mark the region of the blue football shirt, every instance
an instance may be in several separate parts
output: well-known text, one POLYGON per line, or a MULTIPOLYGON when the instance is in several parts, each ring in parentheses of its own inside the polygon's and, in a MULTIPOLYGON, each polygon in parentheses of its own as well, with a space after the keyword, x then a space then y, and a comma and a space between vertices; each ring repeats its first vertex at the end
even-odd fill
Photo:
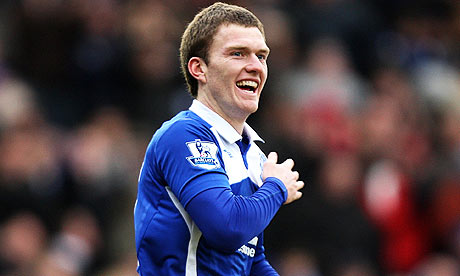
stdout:
MULTIPOLYGON (((154 135, 147 148, 139 178, 137 199, 134 212, 136 243, 138 259, 138 271, 141 276, 159 275, 251 275, 253 264, 266 262, 264 269, 272 270, 265 260, 262 229, 257 229, 257 234, 249 237, 233 251, 218 248, 203 236, 201 231, 186 210, 190 202, 196 197, 216 188, 230 188, 232 193, 241 200, 252 195, 264 184, 262 180, 262 170, 266 157, 254 142, 263 140, 245 123, 243 138, 229 123, 195 99, 189 110, 181 112, 162 126, 154 135)), ((264 203, 256 206, 262 214, 270 208, 263 200, 273 202, 270 215, 252 216, 261 219, 266 226, 287 196, 284 186, 278 179, 274 188, 267 188, 273 199, 262 198, 255 201, 264 203)), ((195 216, 212 216, 208 209, 194 211, 195 216)), ((224 225, 222 230, 234 226, 224 225)))

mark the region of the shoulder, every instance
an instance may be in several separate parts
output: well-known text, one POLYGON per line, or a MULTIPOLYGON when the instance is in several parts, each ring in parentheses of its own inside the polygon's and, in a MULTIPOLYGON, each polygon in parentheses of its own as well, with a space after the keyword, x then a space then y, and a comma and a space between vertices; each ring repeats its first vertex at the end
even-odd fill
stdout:
POLYGON ((211 131, 212 126, 191 111, 182 111, 170 120, 165 122, 154 134, 148 146, 148 151, 170 151, 176 149, 178 145, 186 145, 187 142, 194 141, 197 139, 204 141, 216 141, 215 134, 211 131))
POLYGON ((201 136, 207 136, 212 135, 211 126, 197 115, 191 111, 183 111, 174 117, 170 120, 165 122, 155 133, 152 140, 157 141, 165 142, 169 141, 182 140, 187 137, 196 135, 201 136))
POLYGON ((198 169, 219 169, 221 162, 218 158, 219 147, 210 125, 194 113, 190 111, 185 111, 180 113, 170 120, 166 122, 157 130, 148 146, 145 158, 149 166, 153 166, 164 173, 166 179, 170 180, 172 186, 177 181, 171 181, 176 177, 181 177, 181 172, 184 178, 198 169))

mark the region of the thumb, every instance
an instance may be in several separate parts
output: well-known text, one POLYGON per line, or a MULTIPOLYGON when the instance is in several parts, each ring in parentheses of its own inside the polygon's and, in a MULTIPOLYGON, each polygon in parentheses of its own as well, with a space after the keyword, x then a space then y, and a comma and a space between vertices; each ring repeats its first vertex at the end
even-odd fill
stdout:
POLYGON ((268 162, 275 164, 277 163, 278 157, 277 153, 275 152, 271 152, 268 154, 267 161, 268 162))

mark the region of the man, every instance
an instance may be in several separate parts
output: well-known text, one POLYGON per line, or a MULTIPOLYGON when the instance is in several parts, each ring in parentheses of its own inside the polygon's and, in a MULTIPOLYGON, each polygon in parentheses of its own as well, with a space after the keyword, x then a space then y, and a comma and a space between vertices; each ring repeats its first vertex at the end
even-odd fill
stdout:
POLYGON ((262 140, 245 122, 249 115, 257 110, 259 98, 267 76, 266 59, 270 51, 265 42, 263 26, 252 13, 241 7, 220 3, 216 3, 197 14, 183 34, 180 51, 182 69, 191 95, 195 98, 189 110, 181 112, 156 131, 147 149, 139 180, 138 195, 135 210, 135 229, 138 260, 138 271, 141 276, 160 275, 278 275, 265 258, 263 243, 263 231, 283 203, 289 203, 301 197, 302 181, 298 181, 299 174, 292 170, 294 163, 291 159, 277 165, 277 153, 269 153, 268 160, 255 143, 262 140))

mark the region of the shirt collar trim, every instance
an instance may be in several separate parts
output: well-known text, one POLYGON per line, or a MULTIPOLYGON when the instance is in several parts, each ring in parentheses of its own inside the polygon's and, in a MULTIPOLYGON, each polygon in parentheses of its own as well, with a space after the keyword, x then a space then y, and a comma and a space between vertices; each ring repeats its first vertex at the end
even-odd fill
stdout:
MULTIPOLYGON (((230 143, 234 143, 242 139, 242 136, 224 119, 216 113, 207 107, 207 106, 195 99, 189 109, 191 111, 192 111, 217 130, 217 131, 224 139, 230 143)), ((250 142, 256 141, 260 141, 264 143, 264 140, 245 122, 244 126, 243 131, 248 137, 250 142)))

